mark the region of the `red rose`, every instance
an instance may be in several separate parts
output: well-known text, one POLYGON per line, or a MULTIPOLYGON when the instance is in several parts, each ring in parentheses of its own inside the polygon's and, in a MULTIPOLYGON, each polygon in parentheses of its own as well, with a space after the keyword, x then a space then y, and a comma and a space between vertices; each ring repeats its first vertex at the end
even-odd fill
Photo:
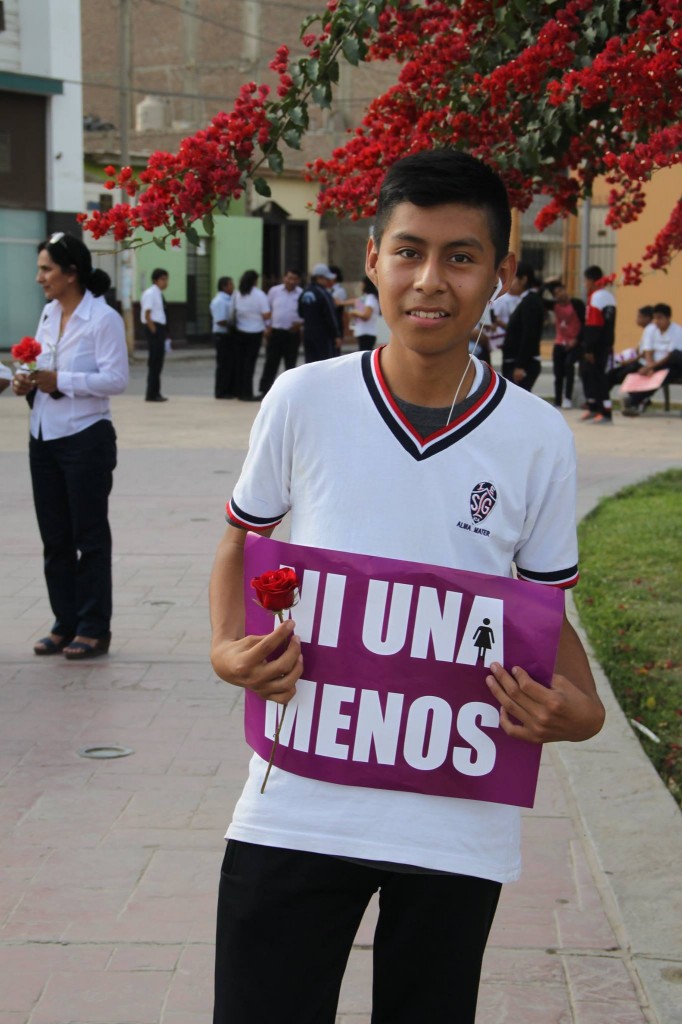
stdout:
POLYGON ((276 613, 292 607, 296 600, 299 583, 297 576, 294 570, 290 568, 284 568, 267 572, 251 580, 251 587, 256 591, 258 603, 266 610, 276 613))
POLYGON ((11 348, 11 355, 16 361, 29 364, 35 361, 37 357, 42 351, 42 346, 34 339, 30 337, 23 337, 20 342, 11 348))

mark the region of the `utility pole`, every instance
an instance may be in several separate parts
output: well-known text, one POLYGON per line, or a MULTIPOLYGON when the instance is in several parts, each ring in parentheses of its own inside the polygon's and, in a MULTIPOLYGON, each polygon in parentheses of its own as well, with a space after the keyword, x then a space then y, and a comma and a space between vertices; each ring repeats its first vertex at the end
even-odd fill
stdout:
MULTIPOLYGON (((131 45, 131 0, 119 0, 119 90, 120 102, 119 119, 120 141, 120 161, 122 167, 130 165, 130 129, 132 68, 131 45)), ((118 294, 121 302, 129 360, 134 359, 134 329, 132 299, 133 271, 133 256, 129 250, 123 250, 118 257, 118 294)), ((121 189, 120 200, 123 204, 130 200, 125 189, 121 189)))
POLYGON ((590 264, 589 250, 590 246, 591 198, 584 197, 581 210, 581 233, 580 256, 581 264, 579 272, 581 281, 583 281, 583 297, 587 300, 586 288, 583 277, 584 272, 590 264))

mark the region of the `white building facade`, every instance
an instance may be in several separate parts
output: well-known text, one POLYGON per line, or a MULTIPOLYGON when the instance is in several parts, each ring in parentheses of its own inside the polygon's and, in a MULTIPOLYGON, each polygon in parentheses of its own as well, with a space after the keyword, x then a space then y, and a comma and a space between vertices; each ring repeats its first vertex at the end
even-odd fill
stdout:
POLYGON ((80 233, 75 216, 84 209, 82 115, 80 0, 0 0, 0 349, 5 349, 25 335, 33 335, 44 299, 35 282, 36 246, 56 229, 80 233))

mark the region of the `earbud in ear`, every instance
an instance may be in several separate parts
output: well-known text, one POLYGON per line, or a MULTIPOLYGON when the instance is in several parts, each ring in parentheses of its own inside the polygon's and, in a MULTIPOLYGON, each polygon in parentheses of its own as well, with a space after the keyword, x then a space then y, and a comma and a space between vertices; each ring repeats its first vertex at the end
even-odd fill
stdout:
POLYGON ((498 282, 496 287, 489 300, 488 300, 491 304, 500 294, 504 288, 504 284, 501 278, 498 278, 498 282))

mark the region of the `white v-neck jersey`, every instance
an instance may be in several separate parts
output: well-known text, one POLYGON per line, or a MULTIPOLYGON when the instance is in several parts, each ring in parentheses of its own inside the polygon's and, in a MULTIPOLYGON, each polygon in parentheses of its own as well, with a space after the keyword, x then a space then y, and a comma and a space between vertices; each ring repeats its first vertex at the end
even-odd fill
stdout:
MULTIPOLYGON (((381 349, 301 366, 280 376, 262 404, 251 434, 249 453, 227 509, 229 522, 256 531, 272 528, 290 511, 291 543, 435 564, 509 577, 514 563, 519 578, 566 587, 577 581, 577 550, 575 520, 575 456, 572 434, 555 408, 490 371, 451 424, 423 439, 402 415, 381 374, 381 349)), ((254 753, 248 779, 227 834, 229 838, 279 847, 400 863, 506 881, 519 877, 519 809, 506 805, 323 783, 273 768, 265 795, 259 794, 266 763, 254 753)))

